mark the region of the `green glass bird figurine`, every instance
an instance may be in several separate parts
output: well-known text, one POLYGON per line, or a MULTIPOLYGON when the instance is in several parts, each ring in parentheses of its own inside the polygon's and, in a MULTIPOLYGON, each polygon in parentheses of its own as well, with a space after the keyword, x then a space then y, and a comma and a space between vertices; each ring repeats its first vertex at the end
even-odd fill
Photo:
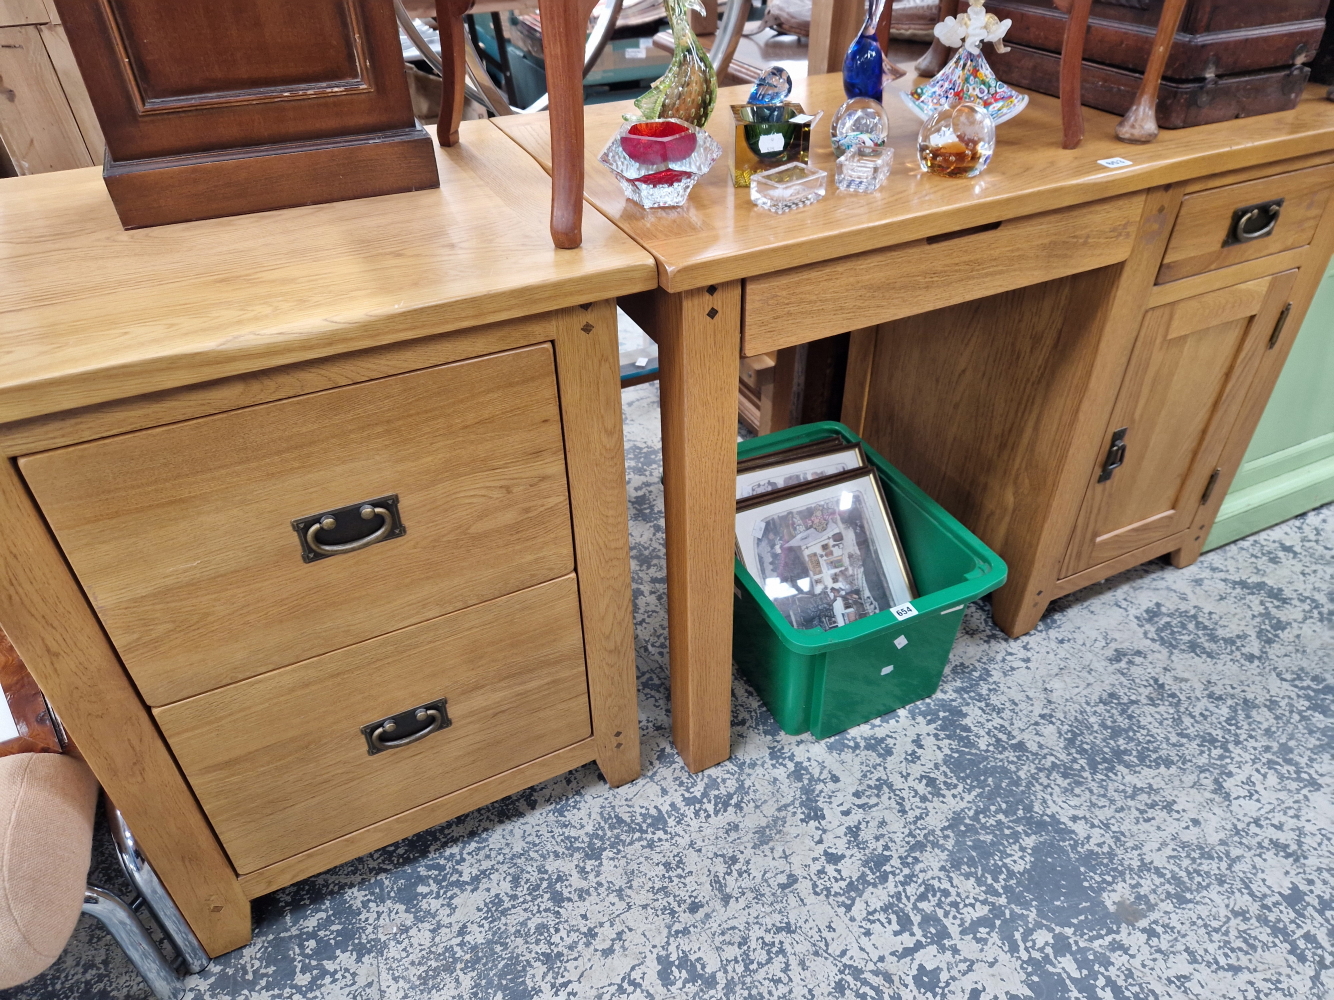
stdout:
MULTIPOLYGON (((690 25, 689 11, 706 12, 701 0, 664 0, 675 43, 674 55, 666 71, 635 103, 644 120, 675 118, 702 128, 706 125, 717 99, 717 82, 716 73, 707 53, 702 48, 690 25)), ((635 116, 625 115, 626 120, 632 120, 635 116)))

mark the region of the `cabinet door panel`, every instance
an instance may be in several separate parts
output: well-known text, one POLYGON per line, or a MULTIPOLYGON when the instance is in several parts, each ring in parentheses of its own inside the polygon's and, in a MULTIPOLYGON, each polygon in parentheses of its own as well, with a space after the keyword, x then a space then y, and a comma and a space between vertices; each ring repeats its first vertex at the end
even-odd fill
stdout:
POLYGON ((1277 319, 1289 297, 1297 272, 1291 271, 1159 307, 1146 313, 1061 574, 1067 577, 1184 530, 1193 518, 1277 319), (1115 434, 1123 429, 1124 461, 1105 481, 1099 481, 1115 434))

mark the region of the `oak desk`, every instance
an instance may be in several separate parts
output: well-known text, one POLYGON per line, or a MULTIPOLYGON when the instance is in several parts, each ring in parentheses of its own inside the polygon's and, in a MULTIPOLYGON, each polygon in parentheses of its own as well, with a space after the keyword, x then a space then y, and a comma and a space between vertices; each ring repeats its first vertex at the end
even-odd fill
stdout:
POLYGON ((488 123, 465 123, 460 145, 439 152, 440 189, 127 232, 123 231, 96 168, 0 181, 0 622, 211 955, 250 940, 249 899, 594 759, 613 785, 640 773, 614 296, 654 288, 652 259, 599 215, 588 213, 581 250, 555 250, 547 230, 551 183, 535 162, 488 123))
MULTIPOLYGON (((1167 552, 1179 566, 1194 560, 1325 266, 1334 232, 1325 209, 1334 180, 1334 108, 1315 87, 1293 111, 1164 134, 1147 148, 1115 141, 1116 117, 1085 109, 1088 137, 1079 150, 1062 151, 1059 102, 1039 94, 1017 119, 1000 127, 996 160, 972 182, 924 176, 915 161, 918 121, 893 94, 887 103, 898 160, 888 184, 870 197, 836 192, 826 129, 843 96, 838 75, 798 80, 792 99, 825 112, 812 145, 812 164, 829 172, 829 193, 817 205, 778 217, 758 209, 730 181, 726 158, 734 141, 728 104, 745 101, 746 87, 723 89, 709 127, 725 154, 681 209, 647 212, 629 201, 596 157, 629 105, 587 108, 588 201, 656 257, 660 288, 621 303, 660 344, 674 740, 690 768, 698 771, 728 757, 737 360, 852 331, 843 419, 1006 558, 1011 581, 993 597, 994 619, 1013 636, 1032 628, 1051 599, 1167 552), (1285 198, 1281 223, 1269 238, 1223 250, 1235 208, 1285 198), (1108 169, 1098 160, 1128 158, 1134 165, 1108 169), (1122 443, 1130 450, 1119 474, 1114 460, 1122 443), (1118 477, 1097 488, 1102 468, 1118 477)), ((537 115, 494 122, 542 162, 548 161, 546 125, 537 115)))

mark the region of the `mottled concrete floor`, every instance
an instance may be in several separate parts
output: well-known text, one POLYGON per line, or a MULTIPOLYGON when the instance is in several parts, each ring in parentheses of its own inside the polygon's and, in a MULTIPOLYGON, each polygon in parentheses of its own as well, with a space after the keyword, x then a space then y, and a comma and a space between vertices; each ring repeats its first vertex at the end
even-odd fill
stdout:
MULTIPOLYGON (((189 981, 189 998, 376 1000, 571 998, 1185 998, 1277 1000, 1334 997, 1334 754, 1334 506, 1208 554, 1186 572, 1153 563, 1061 600, 1031 635, 1010 641, 991 625, 982 605, 971 607, 938 696, 824 742, 783 735, 744 682, 734 684, 733 759, 698 776, 687 773, 669 742, 657 386, 625 392, 644 776, 625 788, 609 790, 591 765, 257 901, 255 941, 189 981)), ((82 923, 61 961, 31 985, 1 994, 7 1000, 138 1000, 149 996, 99 927, 82 923)))

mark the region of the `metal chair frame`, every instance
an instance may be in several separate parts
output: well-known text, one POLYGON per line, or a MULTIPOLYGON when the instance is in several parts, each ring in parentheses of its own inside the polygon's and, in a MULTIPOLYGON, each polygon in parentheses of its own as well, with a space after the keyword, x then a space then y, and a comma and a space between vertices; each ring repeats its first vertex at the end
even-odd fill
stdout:
POLYGON ((108 799, 105 810, 120 864, 134 891, 133 897, 128 901, 104 888, 91 884, 86 887, 82 911, 98 920, 111 934, 158 1000, 179 1000, 185 993, 182 976, 204 970, 209 965, 209 957, 152 868, 139 850, 136 840, 118 809, 108 799), (169 960, 141 918, 146 911, 176 955, 174 960, 169 960))

